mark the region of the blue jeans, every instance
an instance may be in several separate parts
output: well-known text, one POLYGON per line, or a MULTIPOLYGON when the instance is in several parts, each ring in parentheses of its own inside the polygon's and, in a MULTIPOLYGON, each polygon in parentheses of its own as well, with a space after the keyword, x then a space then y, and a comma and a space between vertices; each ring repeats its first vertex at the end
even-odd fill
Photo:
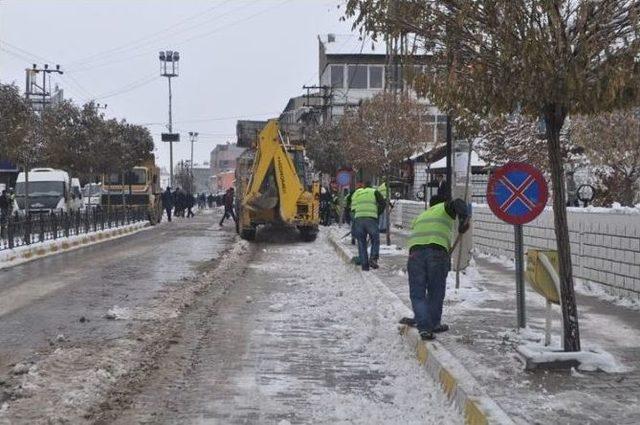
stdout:
POLYGON ((431 331, 441 323, 442 311, 446 288, 446 280, 450 267, 450 257, 446 251, 430 247, 419 249, 414 249, 409 256, 407 268, 409 280, 410 298, 418 331, 431 331))
POLYGON ((378 261, 377 260, 379 256, 380 236, 379 238, 378 220, 371 218, 356 218, 354 224, 354 235, 357 240, 358 246, 358 250, 361 263, 363 269, 369 269, 369 258, 367 248, 367 236, 369 236, 371 240, 371 259, 378 261))

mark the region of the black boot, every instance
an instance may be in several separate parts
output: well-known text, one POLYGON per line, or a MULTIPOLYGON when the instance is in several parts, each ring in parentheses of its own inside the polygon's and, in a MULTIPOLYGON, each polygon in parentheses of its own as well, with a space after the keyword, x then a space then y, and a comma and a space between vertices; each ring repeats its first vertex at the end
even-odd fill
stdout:
POLYGON ((399 323, 405 325, 412 327, 415 327, 416 325, 416 320, 413 318, 404 317, 400 319, 399 323))
POLYGON ((433 332, 427 331, 420 331, 419 333, 422 340, 425 341, 430 340, 434 340, 435 338, 435 336, 433 332))

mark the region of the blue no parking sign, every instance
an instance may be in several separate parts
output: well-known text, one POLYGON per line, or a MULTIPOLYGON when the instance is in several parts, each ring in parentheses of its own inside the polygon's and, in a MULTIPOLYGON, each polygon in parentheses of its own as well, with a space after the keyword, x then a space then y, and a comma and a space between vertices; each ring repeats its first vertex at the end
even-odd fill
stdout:
POLYGON ((487 188, 487 201, 492 212, 498 217, 507 223, 519 225, 527 223, 533 220, 543 211, 548 199, 548 187, 543 175, 537 168, 525 163, 511 162, 499 168, 490 177, 487 188))
POLYGON ((526 163, 510 162, 496 170, 490 177, 487 188, 487 201, 492 212, 503 221, 514 225, 514 232, 515 246, 514 253, 516 269, 516 283, 517 319, 518 327, 522 328, 526 326, 524 279, 523 272, 524 267, 523 234, 522 225, 533 220, 544 210, 548 197, 548 188, 543 175, 538 169, 526 163))

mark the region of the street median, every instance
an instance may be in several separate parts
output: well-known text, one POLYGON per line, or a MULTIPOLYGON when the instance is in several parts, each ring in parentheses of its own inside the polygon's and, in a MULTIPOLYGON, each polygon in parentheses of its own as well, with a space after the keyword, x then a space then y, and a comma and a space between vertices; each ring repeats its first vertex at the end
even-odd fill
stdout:
POLYGON ((40 242, 29 245, 25 245, 10 249, 0 251, 0 269, 11 267, 33 260, 46 257, 57 254, 72 251, 87 246, 126 236, 140 231, 149 227, 149 223, 144 221, 134 223, 116 228, 101 230, 95 232, 40 242))

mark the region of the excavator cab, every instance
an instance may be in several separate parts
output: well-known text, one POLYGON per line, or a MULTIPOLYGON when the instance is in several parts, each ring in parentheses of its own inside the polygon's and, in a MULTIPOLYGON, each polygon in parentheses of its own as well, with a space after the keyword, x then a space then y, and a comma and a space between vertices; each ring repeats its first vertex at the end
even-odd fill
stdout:
POLYGON ((303 147, 284 143, 277 120, 270 120, 259 134, 249 176, 237 176, 236 182, 239 186, 238 217, 238 231, 243 239, 254 240, 257 226, 265 224, 278 224, 298 227, 303 241, 313 241, 317 237, 319 221, 319 181, 308 182, 306 162, 303 147))

